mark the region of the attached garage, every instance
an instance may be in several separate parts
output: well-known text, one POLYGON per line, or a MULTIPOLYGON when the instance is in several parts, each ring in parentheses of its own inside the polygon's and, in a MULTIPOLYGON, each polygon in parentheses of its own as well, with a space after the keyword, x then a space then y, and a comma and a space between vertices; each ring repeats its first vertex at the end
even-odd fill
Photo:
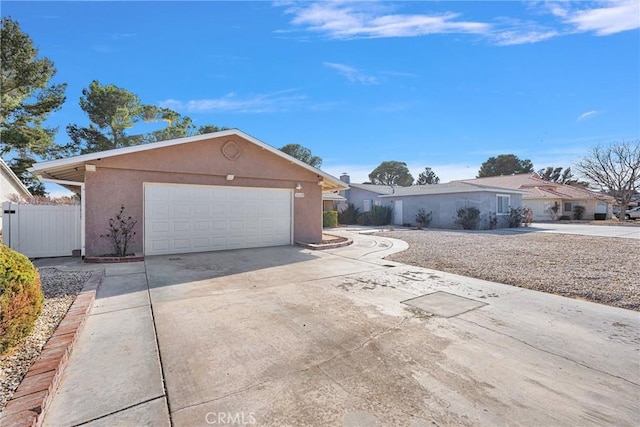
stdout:
POLYGON ((110 220, 124 207, 126 216, 137 222, 134 227, 135 237, 129 248, 134 254, 144 256, 285 245, 301 242, 313 243, 322 240, 322 192, 346 189, 347 185, 338 179, 238 130, 234 129, 191 137, 94 153, 36 164, 31 170, 46 182, 56 182, 82 195, 82 213, 85 221, 83 247, 83 255, 94 257, 113 252, 109 240, 104 238, 110 220))
POLYGON ((181 185, 153 183, 145 183, 144 247, 146 255, 155 255, 285 245, 292 245, 292 190, 263 188, 242 188, 218 186, 181 185))

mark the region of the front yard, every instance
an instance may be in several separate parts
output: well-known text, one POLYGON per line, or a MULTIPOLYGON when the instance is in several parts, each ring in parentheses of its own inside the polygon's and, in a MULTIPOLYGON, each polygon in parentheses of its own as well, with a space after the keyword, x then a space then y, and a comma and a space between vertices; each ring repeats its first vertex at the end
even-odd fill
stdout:
POLYGON ((640 311, 639 249, 637 240, 617 238, 581 236, 577 235, 532 233, 504 234, 488 232, 470 232, 443 230, 411 230, 387 232, 381 235, 406 241, 410 246, 407 251, 392 255, 388 259, 408 264, 477 278, 633 310, 640 311))

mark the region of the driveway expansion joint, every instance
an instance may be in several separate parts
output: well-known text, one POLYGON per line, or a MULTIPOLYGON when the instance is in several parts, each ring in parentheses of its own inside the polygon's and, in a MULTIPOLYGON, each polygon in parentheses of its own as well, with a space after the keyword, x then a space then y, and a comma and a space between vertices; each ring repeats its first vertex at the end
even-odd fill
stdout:
POLYGON ((134 309, 145 308, 149 306, 149 304, 141 304, 143 305, 138 305, 129 307, 125 307, 106 311, 102 311, 98 313, 92 313, 91 316, 100 316, 106 314, 110 314, 134 309))
POLYGON ((167 399, 165 394, 147 399, 141 402, 136 403, 109 413, 77 424, 74 424, 70 427, 77 427, 85 425, 105 418, 125 411, 132 409, 136 407, 153 401, 159 399, 163 398, 167 399))
POLYGON ((149 285, 148 270, 145 261, 145 268, 144 275, 148 301, 148 305, 151 316, 154 339, 158 356, 158 362, 160 369, 161 380, 162 384, 163 394, 167 408, 167 414, 169 421, 171 427, 173 427, 174 423, 171 414, 172 414, 166 382, 166 375, 164 371, 164 365, 162 362, 162 358, 157 330, 155 315, 151 293, 151 289, 149 285))

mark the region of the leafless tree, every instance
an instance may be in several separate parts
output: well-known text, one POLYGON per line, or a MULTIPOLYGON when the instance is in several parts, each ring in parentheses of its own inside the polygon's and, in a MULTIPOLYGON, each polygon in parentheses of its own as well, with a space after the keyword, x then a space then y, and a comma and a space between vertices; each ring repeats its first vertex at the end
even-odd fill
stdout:
POLYGON ((577 170, 597 187, 615 197, 621 208, 620 220, 624 220, 624 212, 632 197, 640 187, 640 140, 615 142, 607 146, 598 146, 592 149, 589 154, 576 164, 577 170))

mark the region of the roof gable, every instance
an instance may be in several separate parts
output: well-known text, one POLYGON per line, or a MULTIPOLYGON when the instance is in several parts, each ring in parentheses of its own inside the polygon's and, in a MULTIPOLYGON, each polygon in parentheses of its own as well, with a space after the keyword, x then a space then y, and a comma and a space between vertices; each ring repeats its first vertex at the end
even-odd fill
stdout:
POLYGON ((50 180, 73 181, 79 183, 84 182, 85 163, 92 161, 131 154, 202 141, 213 138, 219 138, 235 135, 257 146, 321 177, 323 190, 333 190, 346 189, 347 185, 338 179, 291 156, 237 129, 223 131, 195 136, 140 145, 81 155, 68 158, 34 164, 30 170, 43 178, 50 180))

